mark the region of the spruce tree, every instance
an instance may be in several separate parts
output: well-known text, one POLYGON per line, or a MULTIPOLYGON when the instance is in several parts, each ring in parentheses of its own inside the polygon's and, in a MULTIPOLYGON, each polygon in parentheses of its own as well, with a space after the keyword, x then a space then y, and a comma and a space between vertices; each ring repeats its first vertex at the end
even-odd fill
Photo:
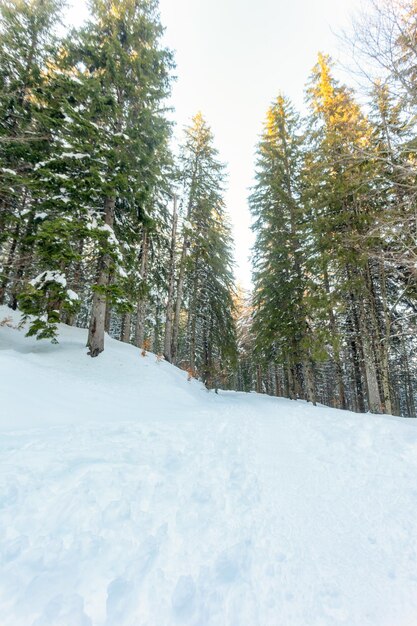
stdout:
MULTIPOLYGON (((34 187, 38 213, 34 271, 60 271, 72 289, 82 273, 86 274, 82 287, 85 297, 92 298, 88 343, 90 356, 97 356, 104 347, 104 330, 109 327, 111 308, 117 313, 131 316, 144 281, 139 272, 138 256, 144 223, 153 222, 166 228, 166 196, 169 190, 170 156, 168 144, 170 129, 162 104, 169 91, 171 54, 159 44, 162 33, 156 2, 129 0, 109 3, 95 0, 90 3, 91 17, 88 23, 63 41, 57 58, 45 68, 45 88, 41 96, 50 126, 48 154, 35 164, 34 187)), ((28 282, 20 302, 34 304, 35 300, 25 297, 32 294, 33 286, 28 282)), ((39 317, 44 315, 42 297, 37 297, 39 317)), ((70 318, 63 300, 61 308, 65 319, 70 318)), ((32 305, 30 314, 36 313, 32 305)))
POLYGON ((33 175, 36 163, 43 160, 49 151, 51 136, 49 118, 44 108, 45 70, 47 64, 57 57, 57 41, 54 34, 63 4, 61 0, 35 0, 31 2, 3 0, 0 4, 0 216, 0 246, 2 252, 0 270, 0 303, 5 301, 6 291, 10 293, 9 302, 15 309, 17 305, 17 297, 30 263, 32 239, 37 226, 34 218, 36 203, 33 193, 33 175))
POLYGON ((236 355, 236 339, 233 315, 233 282, 231 233, 224 206, 223 193, 225 179, 224 167, 218 160, 218 154, 213 144, 213 135, 202 115, 198 112, 185 132, 186 138, 181 152, 180 169, 185 213, 182 228, 182 246, 179 262, 173 337, 173 353, 177 361, 183 360, 193 374, 199 374, 209 386, 218 386, 228 363, 234 362, 236 355), (181 329, 181 317, 185 303, 186 315, 181 329), (179 347, 179 331, 183 330, 183 338, 179 347))
POLYGON ((305 396, 311 401, 315 401, 312 361, 314 356, 316 339, 309 319, 308 284, 305 262, 307 251, 305 244, 305 216, 302 202, 303 142, 300 120, 288 99, 280 95, 268 110, 267 119, 258 149, 256 183, 250 198, 250 206, 255 219, 253 227, 256 233, 254 256, 254 328, 257 357, 266 364, 275 363, 283 366, 290 397, 305 396))
POLYGON ((364 201, 370 182, 368 163, 359 156, 370 140, 370 125, 347 87, 339 84, 333 76, 329 57, 320 54, 308 87, 308 95, 311 113, 310 122, 310 152, 308 177, 310 189, 309 213, 316 250, 311 271, 316 275, 322 277, 320 289, 323 322, 327 324, 338 389, 338 400, 341 407, 345 406, 345 387, 341 357, 341 346, 343 334, 341 330, 342 314, 346 310, 353 340, 352 349, 360 405, 363 409, 362 390, 366 386, 369 405, 373 411, 381 412, 382 405, 377 376, 377 367, 374 355, 374 334, 373 321, 365 314, 365 299, 370 303, 370 288, 367 278, 367 250, 358 244, 374 216, 373 207, 364 201))

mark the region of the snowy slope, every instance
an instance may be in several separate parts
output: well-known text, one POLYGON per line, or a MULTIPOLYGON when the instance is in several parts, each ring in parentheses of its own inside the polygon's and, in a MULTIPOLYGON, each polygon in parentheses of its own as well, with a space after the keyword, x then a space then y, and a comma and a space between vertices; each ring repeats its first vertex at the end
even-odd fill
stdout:
MULTIPOLYGON (((150 355, 143 359, 137 349, 106 338, 106 350, 97 360, 85 357, 85 331, 62 326, 59 346, 24 338, 22 331, 0 327, 0 626, 172 626, 417 626, 417 431, 415 421, 358 415, 253 394, 209 393, 197 382, 187 382, 186 374, 150 355)), ((11 312, 2 307, 0 320, 11 312)))

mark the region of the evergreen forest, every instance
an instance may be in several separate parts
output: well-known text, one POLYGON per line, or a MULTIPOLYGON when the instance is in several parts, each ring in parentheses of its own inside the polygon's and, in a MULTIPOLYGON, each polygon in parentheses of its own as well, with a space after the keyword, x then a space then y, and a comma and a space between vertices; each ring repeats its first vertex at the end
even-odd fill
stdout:
POLYGON ((312 72, 306 79, 304 110, 298 112, 286 94, 278 93, 259 123, 260 133, 249 203, 256 242, 252 251, 253 286, 250 292, 235 283, 232 229, 225 200, 227 172, 205 112, 197 112, 183 131, 181 145, 176 145, 168 102, 176 71, 174 54, 165 47, 157 0, 89 0, 90 18, 79 28, 63 28, 65 9, 63 0, 0 0, 0 304, 19 310, 31 336, 57 343, 59 322, 86 328, 87 357, 100 358, 107 334, 138 347, 144 356, 149 351, 187 371, 190 378, 198 378, 210 389, 233 389, 287 397, 354 411, 416 417, 417 388, 417 6, 413 0, 389 0, 372 3, 355 22, 345 44, 356 50, 363 88, 355 89, 341 81, 337 65, 324 52, 311 60, 312 72))

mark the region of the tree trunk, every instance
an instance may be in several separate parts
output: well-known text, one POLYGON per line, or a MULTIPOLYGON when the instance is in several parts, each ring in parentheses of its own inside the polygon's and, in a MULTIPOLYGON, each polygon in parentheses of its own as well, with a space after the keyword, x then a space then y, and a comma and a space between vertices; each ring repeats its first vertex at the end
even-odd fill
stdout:
POLYGON ((363 340, 365 360, 365 367, 368 386, 368 398, 369 410, 373 413, 385 413, 385 408, 382 400, 379 374, 381 370, 381 358, 380 351, 381 345, 379 327, 376 312, 375 298, 371 273, 370 268, 368 263, 365 270, 365 284, 367 289, 366 300, 362 297, 360 304, 360 311, 361 335, 363 340))
POLYGON ((259 365, 257 365, 256 370, 256 389, 257 393, 262 393, 262 373, 261 366, 259 365))
POLYGON ((4 303, 7 288, 9 281, 17 246, 20 230, 20 224, 18 223, 15 229, 7 258, 5 265, 5 269, 3 275, 3 279, 0 288, 0 304, 4 303))
POLYGON ((186 239, 184 238, 180 261, 179 275, 177 285, 177 293, 175 305, 175 311, 172 336, 172 350, 171 355, 173 363, 177 363, 178 340, 179 334, 179 324, 181 309, 185 275, 185 265, 188 243, 186 239))
POLYGON ((348 316, 347 321, 348 334, 350 337, 350 346, 352 358, 354 391, 355 397, 355 410, 361 413, 365 413, 365 407, 363 387, 361 374, 360 359, 357 346, 355 334, 355 329, 350 316, 348 316))
MULTIPOLYGON (((20 242, 18 256, 15 266, 15 270, 10 291, 10 305, 13 310, 17 310, 18 300, 18 296, 26 269, 30 266, 32 258, 32 244, 28 242, 35 230, 34 216, 36 211, 34 207, 29 214, 24 235, 20 242)), ((26 203, 26 194, 21 205, 24 207, 26 203)))
POLYGON ((338 408, 342 409, 346 409, 346 397, 343 379, 343 370, 340 356, 339 343, 338 339, 339 335, 335 315, 330 300, 330 287, 328 273, 326 267, 324 274, 324 281, 326 292, 329 298, 328 311, 332 345, 333 351, 333 356, 335 365, 336 385, 338 396, 338 401, 339 405, 338 408))
POLYGON ((162 311, 158 305, 155 311, 155 316, 153 329, 152 342, 151 341, 150 351, 154 352, 155 354, 160 355, 161 353, 161 344, 160 340, 161 334, 161 315, 162 311))
MULTIPOLYGON (((110 332, 112 307, 109 302, 106 303, 105 324, 105 332, 108 333, 110 332)), ((112 281, 112 280, 111 276, 110 278, 109 276, 108 285, 111 285, 112 281)))
MULTIPOLYGON (((96 284, 97 289, 94 290, 88 337, 87 346, 89 350, 88 354, 92 357, 98 356, 104 349, 104 340, 107 298, 105 291, 109 280, 109 258, 107 254, 102 254, 98 263, 98 278, 96 284)), ((114 223, 115 201, 115 196, 111 197, 106 197, 104 207, 104 215, 105 223, 112 228, 114 223)))
POLYGON ((198 280, 198 258, 196 261, 196 268, 193 279, 193 287, 191 303, 190 303, 188 316, 189 315, 188 325, 189 331, 189 357, 190 369, 193 373, 196 368, 195 358, 196 354, 196 336, 197 314, 197 302, 198 280))
POLYGON ((383 412, 383 408, 379 389, 376 364, 372 344, 372 340, 369 334, 369 330, 366 321, 366 314, 362 301, 361 306, 360 324, 361 328, 361 336, 363 341, 364 355, 364 363, 366 375, 368 394, 368 408, 370 412, 379 414, 383 412))
POLYGON ((304 373, 306 382, 307 392, 307 400, 316 406, 316 402, 315 383, 313 365, 310 359, 307 359, 304 363, 304 373))
MULTIPOLYGON (((211 320, 204 319, 203 336, 203 347, 204 369, 204 382, 208 389, 213 388, 214 379, 214 375, 212 359, 211 332, 211 320)), ((215 385, 217 390, 218 385, 217 380, 215 385)))
POLYGON ((402 341, 403 361, 406 380, 405 382, 406 394, 406 403, 408 415, 410 417, 416 417, 416 411, 415 406, 413 385, 409 367, 409 361, 405 342, 403 337, 402 341))
POLYGON ((381 358, 381 381, 384 399, 384 404, 385 412, 389 414, 393 414, 393 407, 392 403, 389 366, 390 339, 391 335, 391 321, 387 302, 386 279, 384 267, 382 262, 379 267, 380 271, 380 277, 384 325, 384 337, 381 338, 380 346, 381 358))
POLYGON ((295 386, 294 373, 294 369, 290 364, 288 360, 286 369, 287 373, 288 387, 288 395, 289 399, 294 400, 298 399, 297 398, 295 386))
POLYGON ((284 385, 284 397, 289 398, 290 398, 290 388, 289 371, 289 367, 286 363, 283 367, 284 385))
POLYGON ((367 341, 365 347, 365 365, 368 387, 368 405, 370 413, 376 413, 378 414, 383 413, 383 409, 379 389, 375 364, 371 350, 367 341))
MULTIPOLYGON (((145 326, 146 304, 146 299, 144 293, 141 293, 137 305, 136 330, 135 339, 137 347, 143 348, 145 339, 145 326)), ((148 269, 149 236, 146 228, 144 227, 143 234, 141 266, 141 276, 144 285, 147 279, 148 269)))
POLYGON ((279 366, 275 364, 274 368, 275 388, 275 395, 279 398, 282 394, 280 379, 278 367, 279 366))
MULTIPOLYGON (((74 276, 73 277, 72 282, 74 290, 78 293, 78 292, 82 287, 81 282, 82 284, 83 262, 83 252, 85 243, 83 238, 80 242, 78 250, 80 257, 75 266, 74 276)), ((72 313, 68 315, 67 323, 71 326, 75 326, 77 315, 76 313, 72 313)))
POLYGON ((351 292, 349 293, 351 317, 347 317, 351 325, 351 345, 355 377, 356 391, 358 403, 358 408, 359 412, 365 412, 365 391, 367 396, 368 395, 366 374, 364 364, 365 359, 362 339, 361 334, 361 328, 354 294, 351 292))
POLYGON ((126 343, 130 343, 131 327, 131 322, 132 316, 130 312, 124 314, 122 324, 121 337, 121 341, 126 343))
POLYGON ((173 217, 171 243, 170 254, 169 279, 166 313, 165 331, 164 340, 164 356, 166 360, 170 362, 172 361, 173 324, 174 306, 175 266, 175 251, 176 247, 177 225, 178 218, 177 213, 177 196, 174 194, 173 211, 173 217))
POLYGON ((391 415, 393 414, 393 408, 391 396, 389 369, 388 351, 387 351, 385 343, 389 338, 384 338, 384 342, 381 348, 381 382, 383 394, 384 402, 383 401, 384 408, 384 412, 391 415))
MULTIPOLYGON (((184 236, 179 267, 179 275, 177 285, 177 293, 175 305, 175 311, 172 335, 172 347, 171 352, 172 362, 177 363, 178 340, 179 334, 179 325, 183 293, 185 274, 185 270, 187 251, 189 243, 185 235, 184 236)), ((194 197, 194 186, 197 174, 198 162, 198 157, 196 156, 194 163, 187 208, 186 219, 189 220, 191 216, 194 197)))
POLYGON ((293 376, 295 392, 295 399, 305 399, 303 388, 303 367, 301 363, 297 363, 297 364, 293 366, 293 376))

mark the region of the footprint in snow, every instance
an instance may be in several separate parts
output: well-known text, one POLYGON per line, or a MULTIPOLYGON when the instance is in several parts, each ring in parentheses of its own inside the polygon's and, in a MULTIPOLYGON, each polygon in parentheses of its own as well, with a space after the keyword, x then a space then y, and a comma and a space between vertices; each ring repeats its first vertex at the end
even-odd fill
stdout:
POLYGON ((238 543, 222 552, 218 558, 215 565, 215 573, 218 581, 223 584, 229 584, 242 577, 248 569, 250 556, 249 553, 250 541, 243 541, 245 542, 238 543))
POLYGON ((2 554, 4 562, 9 562, 14 560, 19 557, 21 553, 29 544, 29 541, 26 535, 21 535, 15 539, 7 541, 4 545, 2 554))
POLYGON ((175 472, 179 470, 181 468, 182 464, 182 455, 180 454, 176 454, 172 452, 168 452, 164 460, 164 465, 167 470, 175 472))
POLYGON ((136 564, 136 570, 140 577, 144 577, 151 567, 158 554, 159 550, 159 542, 152 534, 143 541, 139 547, 135 556, 136 564))
POLYGON ((283 552, 278 552, 276 555, 276 560, 281 563, 286 561, 287 559, 287 558, 286 554, 282 553, 283 552))
POLYGON ((196 587, 193 578, 190 576, 181 576, 178 580, 171 598, 172 609, 176 617, 182 619, 188 618, 193 612, 195 604, 196 587))
POLYGON ((108 586, 107 590, 106 613, 106 626, 119 626, 123 623, 123 619, 128 615, 132 599, 133 586, 131 582, 121 577, 120 577, 113 580, 108 586))
POLYGON ((84 602, 82 597, 78 594, 74 594, 66 596, 61 594, 54 597, 46 606, 41 616, 32 623, 32 626, 92 626, 91 620, 84 611, 84 602))
POLYGON ((103 521, 108 524, 111 523, 129 519, 131 515, 131 510, 129 502, 126 500, 116 500, 109 503, 103 513, 103 521))
POLYGON ((326 585, 320 595, 322 602, 322 607, 325 614, 336 621, 346 622, 348 615, 343 605, 343 599, 339 590, 331 585, 326 585))
POLYGON ((230 472, 229 479, 230 484, 233 486, 238 486, 240 487, 244 480, 245 476, 244 471, 242 465, 238 464, 235 464, 232 468, 230 472))
POLYGON ((211 494, 209 490, 203 486, 197 484, 194 489, 191 495, 192 500, 193 500, 199 504, 206 504, 210 502, 211 500, 211 494))

